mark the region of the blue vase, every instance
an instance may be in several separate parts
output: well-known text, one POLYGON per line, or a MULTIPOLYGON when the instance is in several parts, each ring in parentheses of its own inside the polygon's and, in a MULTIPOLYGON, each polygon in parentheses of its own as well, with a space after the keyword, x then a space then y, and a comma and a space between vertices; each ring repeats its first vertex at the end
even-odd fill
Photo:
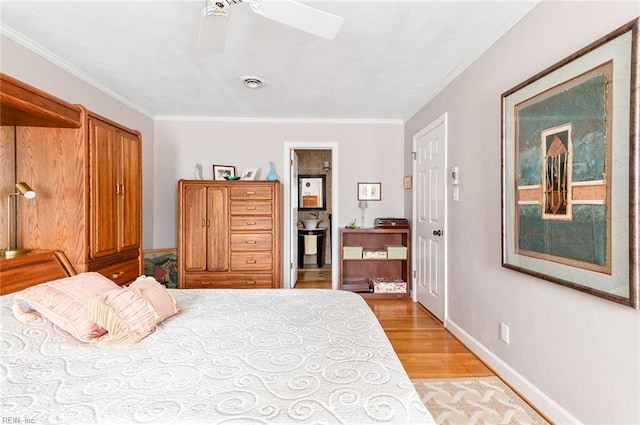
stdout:
POLYGON ((270 171, 266 177, 266 180, 271 181, 273 181, 278 180, 278 176, 275 170, 275 166, 274 162, 270 162, 270 171))

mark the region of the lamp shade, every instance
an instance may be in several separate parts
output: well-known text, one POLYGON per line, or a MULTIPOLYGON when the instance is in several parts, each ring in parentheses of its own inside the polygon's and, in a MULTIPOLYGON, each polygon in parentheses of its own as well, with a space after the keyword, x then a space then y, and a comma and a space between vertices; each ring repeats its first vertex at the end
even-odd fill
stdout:
POLYGON ((16 184, 16 188, 20 194, 24 196, 27 199, 31 199, 35 197, 36 193, 27 183, 23 182, 20 182, 16 184))
POLYGON ((368 206, 368 202, 366 201, 359 201, 359 208, 364 209, 366 209, 368 206))

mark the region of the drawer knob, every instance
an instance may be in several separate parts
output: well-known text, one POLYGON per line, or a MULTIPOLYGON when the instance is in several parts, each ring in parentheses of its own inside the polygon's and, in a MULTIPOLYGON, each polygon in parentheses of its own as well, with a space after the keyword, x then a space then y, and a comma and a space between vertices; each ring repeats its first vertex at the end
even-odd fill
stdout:
POLYGON ((254 240, 248 240, 247 239, 246 244, 255 244, 258 243, 254 240))
POLYGON ((250 207, 246 207, 247 210, 256 210, 256 207, 254 206, 250 207))
POLYGON ((117 279, 124 275, 124 271, 120 271, 120 272, 115 273, 111 275, 112 280, 113 279, 117 279))
POLYGON ((255 225, 258 223, 254 221, 252 222, 246 222, 246 225, 255 225))
POLYGON ((246 194, 249 195, 254 195, 257 193, 254 191, 246 191, 246 194))
POLYGON ((246 260, 246 264, 255 264, 258 262, 255 260, 246 260))
POLYGON ((256 285, 257 282, 254 280, 250 280, 252 281, 246 281, 246 284, 249 285, 256 285))

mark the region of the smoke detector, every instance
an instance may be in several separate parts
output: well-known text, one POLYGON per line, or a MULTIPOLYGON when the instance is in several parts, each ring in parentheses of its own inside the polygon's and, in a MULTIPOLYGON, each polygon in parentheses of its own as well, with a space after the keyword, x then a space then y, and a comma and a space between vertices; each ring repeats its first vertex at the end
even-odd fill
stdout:
POLYGON ((253 75, 248 75, 250 76, 245 76, 241 77, 241 80, 243 84, 247 87, 251 89, 257 89, 262 87, 266 84, 265 80, 261 77, 253 75))

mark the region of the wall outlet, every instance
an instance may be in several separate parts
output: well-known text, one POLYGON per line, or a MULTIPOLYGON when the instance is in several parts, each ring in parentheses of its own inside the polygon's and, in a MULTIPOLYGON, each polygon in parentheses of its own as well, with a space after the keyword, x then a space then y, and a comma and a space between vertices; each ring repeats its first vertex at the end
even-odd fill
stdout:
POLYGON ((509 344, 509 328, 506 324, 502 323, 500 323, 500 338, 504 343, 509 344))

